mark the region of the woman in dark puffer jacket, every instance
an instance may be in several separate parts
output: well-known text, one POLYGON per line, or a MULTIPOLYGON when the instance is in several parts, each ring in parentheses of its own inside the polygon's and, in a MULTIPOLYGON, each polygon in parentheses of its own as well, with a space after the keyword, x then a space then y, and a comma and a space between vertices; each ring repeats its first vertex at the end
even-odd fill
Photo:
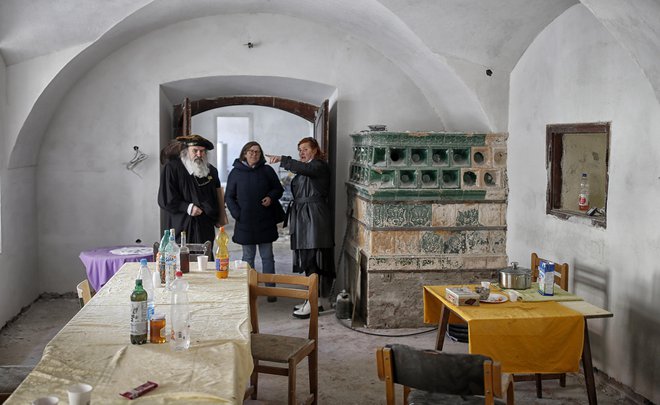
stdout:
MULTIPOLYGON (((242 246, 243 253, 242 260, 248 263, 253 269, 257 247, 261 256, 263 273, 275 274, 275 269, 272 242, 278 239, 277 223, 282 222, 284 214, 279 199, 283 194, 284 190, 278 177, 272 167, 266 164, 261 146, 257 142, 251 141, 242 148, 239 158, 234 161, 232 170, 229 174, 226 189, 225 198, 227 206, 232 216, 236 220, 232 240, 242 246)), ((269 297, 271 303, 275 297, 269 297)))

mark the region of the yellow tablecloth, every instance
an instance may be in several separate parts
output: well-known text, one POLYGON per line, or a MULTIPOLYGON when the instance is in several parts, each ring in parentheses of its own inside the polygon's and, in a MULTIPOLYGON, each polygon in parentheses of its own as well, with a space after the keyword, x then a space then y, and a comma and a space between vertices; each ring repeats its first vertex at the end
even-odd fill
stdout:
POLYGON ((503 371, 511 373, 539 373, 578 372, 583 345, 584 331, 584 316, 555 302, 509 302, 494 304, 483 303, 478 306, 454 306, 445 299, 445 288, 451 286, 424 286, 424 322, 429 323, 438 323, 442 304, 446 305, 459 316, 468 322, 469 334, 469 352, 475 354, 483 354, 501 362, 503 371))
MULTIPOLYGON (((191 347, 188 351, 176 352, 170 350, 169 343, 159 344, 131 345, 129 336, 130 322, 130 296, 138 270, 138 263, 127 263, 51 341, 45 348, 42 359, 5 404, 27 404, 38 397, 52 395, 59 397, 61 405, 67 403, 67 387, 82 381, 93 386, 92 403, 125 405, 129 403, 120 393, 138 386, 149 380, 160 384, 157 388, 144 396, 130 402, 131 404, 214 403, 241 404, 253 365, 250 348, 250 328, 248 287, 246 269, 231 271, 228 279, 218 280, 212 272, 191 272, 183 276, 190 284, 189 293, 192 313, 191 328, 191 347)), ((155 296, 156 312, 164 312, 169 322, 169 293, 158 287, 155 296)))

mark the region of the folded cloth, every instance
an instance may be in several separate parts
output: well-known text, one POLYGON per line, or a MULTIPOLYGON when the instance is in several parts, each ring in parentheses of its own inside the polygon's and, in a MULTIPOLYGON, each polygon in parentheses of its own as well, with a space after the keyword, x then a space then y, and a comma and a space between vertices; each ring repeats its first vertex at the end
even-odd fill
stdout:
POLYGON ((111 254, 124 256, 127 255, 147 255, 153 253, 153 249, 149 247, 132 246, 134 247, 123 247, 111 250, 110 251, 111 254))
MULTIPOLYGON (((554 295, 548 296, 543 295, 538 292, 538 283, 534 281, 529 289, 521 290, 514 290, 520 296, 522 301, 580 301, 584 299, 576 295, 570 293, 562 289, 556 284, 554 286, 554 295)), ((509 290, 502 290, 508 295, 509 290)))

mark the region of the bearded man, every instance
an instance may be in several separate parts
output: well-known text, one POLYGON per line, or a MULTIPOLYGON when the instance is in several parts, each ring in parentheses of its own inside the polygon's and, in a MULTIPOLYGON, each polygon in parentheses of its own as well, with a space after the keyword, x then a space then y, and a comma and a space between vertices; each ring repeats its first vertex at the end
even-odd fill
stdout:
POLYGON ((201 243, 214 240, 215 234, 214 226, 219 227, 227 223, 223 194, 217 170, 214 166, 208 163, 207 151, 215 148, 211 142, 199 135, 176 137, 177 144, 168 146, 169 151, 180 150, 178 157, 173 155, 165 164, 161 173, 158 197, 158 204, 164 211, 165 224, 166 229, 174 228, 178 236, 182 230, 186 232, 188 243, 201 243))

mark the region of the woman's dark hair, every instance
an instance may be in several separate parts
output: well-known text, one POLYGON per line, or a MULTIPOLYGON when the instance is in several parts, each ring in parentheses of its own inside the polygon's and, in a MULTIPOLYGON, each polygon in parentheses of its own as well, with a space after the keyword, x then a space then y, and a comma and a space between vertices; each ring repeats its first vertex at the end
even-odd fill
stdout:
POLYGON ((297 145, 298 147, 302 144, 305 143, 309 143, 312 148, 316 150, 315 157, 320 158, 318 159, 326 160, 326 156, 324 152, 320 147, 319 144, 315 138, 311 137, 305 137, 300 140, 297 145))
POLYGON ((265 159, 263 152, 263 150, 258 142, 254 141, 250 141, 244 145, 240 153, 239 158, 240 161, 246 161, 245 154, 246 156, 247 151, 255 145, 259 147, 260 153, 260 160, 265 159))

